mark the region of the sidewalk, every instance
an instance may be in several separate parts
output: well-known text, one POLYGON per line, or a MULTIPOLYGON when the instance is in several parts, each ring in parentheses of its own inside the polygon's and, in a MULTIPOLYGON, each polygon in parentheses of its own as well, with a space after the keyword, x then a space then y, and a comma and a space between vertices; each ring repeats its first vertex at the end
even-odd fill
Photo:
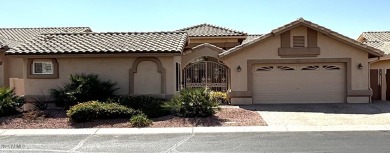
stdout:
POLYGON ((253 126, 231 127, 201 127, 169 128, 97 128, 75 129, 0 129, 0 136, 15 135, 115 135, 138 134, 180 134, 203 133, 217 133, 252 132, 300 132, 341 131, 390 131, 390 125, 340 125, 336 126, 253 126))

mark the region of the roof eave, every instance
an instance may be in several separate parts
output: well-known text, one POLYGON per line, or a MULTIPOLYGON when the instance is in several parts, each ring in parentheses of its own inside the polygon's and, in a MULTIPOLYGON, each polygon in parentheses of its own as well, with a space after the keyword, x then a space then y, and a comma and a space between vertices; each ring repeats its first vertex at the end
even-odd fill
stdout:
POLYGON ((304 25, 310 28, 312 28, 324 34, 332 37, 356 47, 361 49, 367 52, 371 55, 375 57, 380 57, 384 56, 384 52, 381 51, 372 47, 363 44, 357 41, 337 33, 331 30, 303 19, 299 19, 276 29, 272 30, 271 33, 265 35, 259 38, 262 38, 239 46, 237 46, 237 47, 220 54, 220 58, 223 58, 230 54, 248 46, 250 46, 270 36, 275 35, 279 35, 289 30, 299 26, 304 25))
POLYGON ((144 56, 154 56, 158 55, 165 56, 180 56, 182 52, 178 51, 167 51, 163 52, 149 51, 139 51, 137 52, 87 52, 89 53, 84 52, 62 53, 64 52, 58 53, 15 53, 5 52, 6 57, 7 56, 18 57, 33 57, 48 56, 52 56, 71 57, 76 57, 85 55, 89 55, 86 57, 91 57, 96 56, 100 57, 107 56, 117 56, 121 57, 126 56, 139 56, 141 53, 143 57, 144 56))
POLYGON ((235 35, 233 36, 189 36, 190 39, 213 39, 218 38, 225 39, 229 38, 238 39, 246 39, 247 36, 245 35, 241 35, 239 36, 235 35))
POLYGON ((243 48, 245 48, 249 46, 251 46, 269 37, 275 35, 272 32, 271 33, 265 34, 260 37, 253 40, 249 42, 235 47, 228 50, 224 52, 219 54, 219 58, 224 59, 232 55, 233 54, 237 51, 243 48))

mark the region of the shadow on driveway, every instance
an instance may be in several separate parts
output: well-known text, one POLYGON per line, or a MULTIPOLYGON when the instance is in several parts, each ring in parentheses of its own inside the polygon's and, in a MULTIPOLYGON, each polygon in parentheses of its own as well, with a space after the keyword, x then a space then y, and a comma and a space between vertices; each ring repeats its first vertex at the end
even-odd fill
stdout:
POLYGON ((240 108, 256 111, 282 112, 316 112, 320 113, 343 114, 373 114, 390 113, 390 101, 374 101, 373 103, 363 104, 270 104, 248 105, 241 105, 240 108))

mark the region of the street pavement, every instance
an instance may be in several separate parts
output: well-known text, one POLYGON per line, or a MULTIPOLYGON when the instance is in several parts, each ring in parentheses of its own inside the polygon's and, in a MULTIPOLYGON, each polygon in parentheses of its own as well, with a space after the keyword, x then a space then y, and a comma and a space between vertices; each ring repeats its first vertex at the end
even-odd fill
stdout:
POLYGON ((0 152, 21 152, 23 153, 32 152, 111 152, 171 152, 268 152, 282 153, 291 152, 310 153, 317 152, 326 153, 330 152, 371 153, 390 153, 390 131, 355 131, 351 132, 345 131, 323 131, 321 132, 248 132, 244 133, 240 132, 236 133, 193 133, 149 134, 117 134, 98 135, 94 134, 78 135, 0 135, 0 152))
POLYGON ((280 153, 284 152, 315 153, 343 152, 358 153, 390 153, 390 103, 386 103, 343 105, 345 104, 329 105, 256 105, 241 107, 258 111, 270 126, 215 127, 190 127, 168 128, 97 128, 75 129, 0 129, 0 153, 7 152, 20 152, 24 153, 35 152, 74 152, 78 153, 89 152, 160 152, 164 153, 171 152, 271 152, 280 153))

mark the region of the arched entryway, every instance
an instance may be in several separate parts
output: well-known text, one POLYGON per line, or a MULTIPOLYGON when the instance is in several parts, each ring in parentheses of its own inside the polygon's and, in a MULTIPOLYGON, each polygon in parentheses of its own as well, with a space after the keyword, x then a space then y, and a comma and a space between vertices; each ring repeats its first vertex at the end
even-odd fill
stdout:
POLYGON ((183 77, 184 87, 187 88, 193 88, 206 87, 212 90, 217 91, 226 91, 228 90, 229 80, 229 75, 230 73, 229 68, 220 61, 218 59, 211 57, 202 57, 195 59, 183 68, 183 77))

